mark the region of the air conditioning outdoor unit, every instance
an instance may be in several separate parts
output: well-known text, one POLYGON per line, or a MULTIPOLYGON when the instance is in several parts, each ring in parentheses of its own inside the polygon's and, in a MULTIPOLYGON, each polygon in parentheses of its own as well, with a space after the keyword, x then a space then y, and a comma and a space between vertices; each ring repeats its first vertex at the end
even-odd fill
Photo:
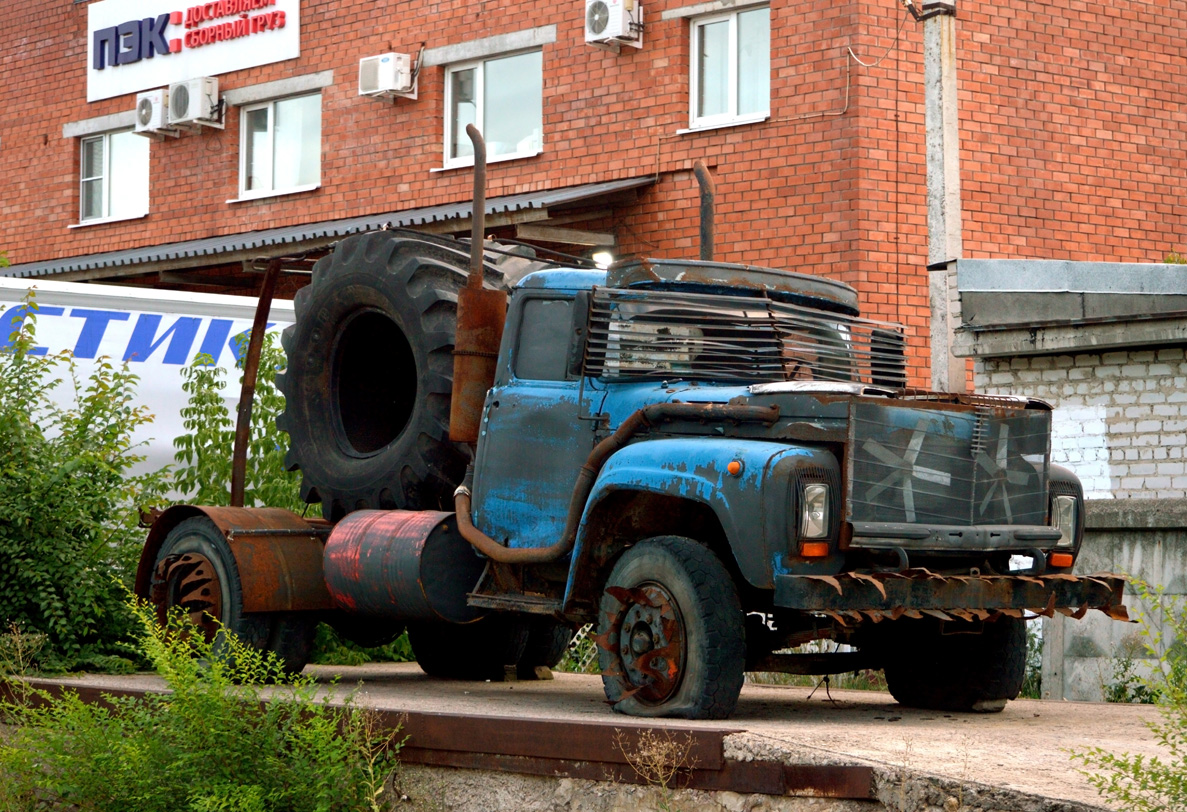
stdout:
POLYGON ((401 53, 386 53, 360 59, 358 90, 359 95, 375 97, 400 97, 413 99, 417 98, 417 79, 410 55, 401 53))
POLYGON ((168 121, 170 126, 179 126, 193 129, 200 126, 223 128, 221 109, 218 93, 218 79, 213 77, 202 77, 171 84, 168 91, 168 121))
POLYGON ((640 0, 585 0, 585 40, 588 44, 617 51, 620 45, 630 45, 637 48, 642 48, 643 23, 642 18, 642 5, 640 0))
POLYGON ((139 134, 151 137, 158 137, 164 134, 177 135, 176 131, 169 129, 167 121, 167 113, 168 91, 163 88, 138 93, 135 114, 134 131, 139 134))

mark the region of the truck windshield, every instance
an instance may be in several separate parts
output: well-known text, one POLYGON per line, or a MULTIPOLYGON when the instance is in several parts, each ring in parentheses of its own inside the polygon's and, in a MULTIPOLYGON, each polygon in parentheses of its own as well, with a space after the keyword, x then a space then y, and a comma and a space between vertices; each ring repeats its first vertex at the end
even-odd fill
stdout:
POLYGON ((586 374, 607 379, 685 379, 752 382, 793 380, 854 381, 893 386, 905 385, 904 334, 900 325, 871 321, 758 297, 664 291, 598 289, 592 298, 585 358, 586 374))

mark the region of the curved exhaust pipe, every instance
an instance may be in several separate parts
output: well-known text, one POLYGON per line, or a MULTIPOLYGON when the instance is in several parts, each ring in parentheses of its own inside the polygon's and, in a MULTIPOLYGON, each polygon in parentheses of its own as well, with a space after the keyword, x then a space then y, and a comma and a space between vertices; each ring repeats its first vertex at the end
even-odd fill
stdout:
POLYGON ((458 293, 452 393, 449 433, 451 441, 474 444, 478 441, 482 411, 486 395, 493 383, 506 314, 507 300, 503 291, 484 288, 484 238, 486 163, 486 150, 483 136, 472 123, 465 128, 474 146, 474 184, 469 272, 467 283, 458 293))

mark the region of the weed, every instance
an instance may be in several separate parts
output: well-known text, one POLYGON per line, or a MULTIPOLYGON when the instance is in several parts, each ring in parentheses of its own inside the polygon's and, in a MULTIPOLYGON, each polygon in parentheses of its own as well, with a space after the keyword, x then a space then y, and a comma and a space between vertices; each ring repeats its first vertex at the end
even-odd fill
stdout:
POLYGON ((140 626, 140 645, 171 692, 137 697, 105 697, 105 704, 88 704, 68 690, 57 697, 27 688, 20 680, 5 678, 12 699, 0 700, 0 713, 16 726, 6 742, 0 743, 0 812, 23 812, 34 809, 84 809, 96 812, 173 812, 180 809, 192 812, 378 812, 388 807, 383 788, 394 762, 395 732, 380 729, 375 714, 356 707, 349 696, 338 702, 318 695, 319 688, 311 677, 287 675, 277 657, 222 634, 217 652, 179 616, 162 629, 147 609, 137 606, 131 611, 140 626))
POLYGON ((1100 747, 1072 753, 1072 758, 1085 764, 1082 772, 1101 795, 1120 808, 1137 812, 1187 809, 1187 645, 1187 607, 1181 597, 1166 594, 1164 589, 1135 580, 1131 582, 1143 604, 1151 608, 1140 615, 1141 635, 1151 663, 1149 676, 1135 675, 1131 657, 1115 676, 1118 692, 1130 696, 1150 697, 1159 707, 1162 721, 1147 723, 1157 742, 1168 752, 1168 758, 1109 753, 1100 747))
POLYGON ((660 795, 659 809, 663 812, 675 812, 674 801, 674 792, 681 778, 687 778, 696 765, 691 753, 694 742, 691 734, 687 733, 680 737, 668 731, 648 730, 641 731, 633 747, 620 730, 615 730, 615 745, 623 755, 636 775, 648 785, 656 788, 660 795))

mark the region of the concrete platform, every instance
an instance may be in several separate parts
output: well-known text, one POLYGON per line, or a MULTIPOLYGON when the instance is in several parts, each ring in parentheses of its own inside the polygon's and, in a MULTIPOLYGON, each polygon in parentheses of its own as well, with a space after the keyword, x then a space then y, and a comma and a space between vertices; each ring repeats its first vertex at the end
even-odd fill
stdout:
MULTIPOLYGON (((902 708, 886 693, 832 690, 830 701, 824 690, 746 684, 735 716, 724 722, 637 719, 616 714, 605 704, 599 677, 558 673, 552 681, 495 683, 448 682, 429 679, 413 664, 386 664, 355 667, 309 667, 320 682, 340 677, 340 690, 357 690, 356 702, 379 710, 390 725, 400 723, 409 737, 401 754, 402 763, 592 781, 640 782, 625 756, 647 730, 686 742, 692 766, 680 784, 691 789, 785 797, 846 799, 862 809, 902 808, 908 796, 915 798, 909 808, 942 808, 953 797, 966 809, 1071 811, 1106 808, 1067 752, 1097 746, 1116 752, 1160 754, 1146 723, 1158 719, 1157 709, 1148 706, 1016 700, 998 715, 947 714, 902 708)), ((152 674, 127 677, 87 676, 52 680, 53 685, 81 688, 87 694, 160 690, 164 684, 152 674)))

